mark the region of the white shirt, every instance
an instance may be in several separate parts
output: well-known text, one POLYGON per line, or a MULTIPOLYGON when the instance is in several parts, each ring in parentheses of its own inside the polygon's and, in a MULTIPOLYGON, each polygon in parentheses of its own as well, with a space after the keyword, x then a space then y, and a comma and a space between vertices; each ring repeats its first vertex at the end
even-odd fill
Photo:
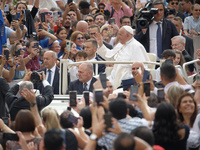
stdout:
MULTIPOLYGON (((153 21, 149 26, 149 33, 150 47, 150 51, 148 52, 156 54, 157 56, 157 32, 158 26, 159 25, 155 24, 159 22, 153 21)), ((162 22, 160 22, 161 32, 161 36, 162 34, 162 22)))
MULTIPOLYGON (((89 90, 89 89, 92 78, 87 82, 86 81, 87 85, 87 87, 86 85, 88 92, 89 90)), ((84 87, 84 82, 83 84, 83 89, 84 87)))
MULTIPOLYGON (((52 66, 51 70, 50 68, 51 72, 51 84, 50 84, 52 87, 54 78, 56 67, 56 63, 53 68, 52 66)), ((46 81, 48 78, 49 74, 48 70, 50 70, 46 68, 46 81)))
MULTIPOLYGON (((136 40, 135 38, 132 38, 123 45, 120 43, 119 43, 111 50, 110 50, 104 45, 97 49, 97 53, 104 59, 107 61, 149 61, 149 57, 148 57, 145 49, 143 45, 136 40)), ((114 86, 115 90, 121 84, 121 80, 125 78, 128 78, 130 74, 132 64, 115 64, 111 73, 111 75, 109 78, 109 79, 114 86)))

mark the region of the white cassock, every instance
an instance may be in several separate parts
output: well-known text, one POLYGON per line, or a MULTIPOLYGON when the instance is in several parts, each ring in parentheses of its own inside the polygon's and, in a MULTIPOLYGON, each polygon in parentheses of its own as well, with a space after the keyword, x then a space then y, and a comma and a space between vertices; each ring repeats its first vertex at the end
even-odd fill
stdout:
MULTIPOLYGON (((107 61, 141 61, 141 62, 145 61, 149 61, 149 57, 148 57, 145 49, 142 44, 137 41, 136 39, 132 38, 123 45, 120 43, 119 43, 111 50, 110 50, 103 45, 99 48, 97 49, 97 53, 103 58, 107 61)), ((111 73, 111 75, 109 78, 109 79, 114 86, 115 89, 121 85, 121 80, 130 76, 131 66, 133 65, 127 64, 115 64, 111 73)))

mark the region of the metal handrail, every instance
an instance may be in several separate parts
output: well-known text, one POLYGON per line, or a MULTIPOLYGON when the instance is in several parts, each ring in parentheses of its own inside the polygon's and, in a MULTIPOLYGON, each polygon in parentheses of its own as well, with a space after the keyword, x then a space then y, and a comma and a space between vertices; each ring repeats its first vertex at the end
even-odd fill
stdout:
POLYGON ((185 76, 188 83, 193 84, 191 83, 190 82, 190 77, 192 77, 196 75, 198 73, 196 73, 192 75, 187 76, 189 75, 187 75, 186 66, 188 66, 189 65, 200 61, 199 59, 197 59, 187 62, 186 61, 183 65, 183 72, 185 76))
MULTIPOLYGON (((69 60, 65 59, 61 59, 60 62, 60 79, 59 84, 60 82, 59 90, 59 94, 64 93, 65 93, 68 87, 68 78, 67 80, 68 75, 68 71, 69 67, 77 64, 81 64, 85 62, 89 62, 95 64, 96 66, 95 73, 96 76, 98 73, 98 66, 96 65, 100 64, 132 64, 136 61, 85 61, 70 63, 69 60), (63 78, 64 75, 67 78, 63 78), (65 85, 62 84, 66 83, 65 84, 65 85), (64 69, 65 68, 67 69, 64 69)), ((147 64, 160 65, 160 63, 156 62, 144 61, 146 62, 142 62, 142 63, 147 64)))

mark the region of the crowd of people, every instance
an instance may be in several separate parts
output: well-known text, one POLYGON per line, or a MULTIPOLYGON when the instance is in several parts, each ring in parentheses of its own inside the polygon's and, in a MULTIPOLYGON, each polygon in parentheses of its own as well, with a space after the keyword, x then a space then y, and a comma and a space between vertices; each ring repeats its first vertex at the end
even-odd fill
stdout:
POLYGON ((193 39, 198 39, 200 35, 200 0, 194 0, 109 0, 98 0, 94 1, 78 0, 29 0, 25 1, 17 0, 1 0, 0 5, 0 96, 0 134, 0 149, 15 150, 19 149, 28 150, 64 150, 75 150, 79 149, 92 150, 173 150, 200 150, 200 78, 197 67, 200 63, 187 65, 185 73, 182 68, 184 63, 200 58, 200 49, 194 49, 198 43, 193 43, 193 39), (64 94, 70 95, 69 105, 64 112, 58 114, 57 110, 47 106, 53 101, 55 94, 60 94, 60 78, 68 78, 67 90, 64 94), (66 68, 61 68, 68 71, 67 76, 60 75, 61 60, 67 59, 70 66, 66 68), (106 61, 126 61, 133 62, 133 64, 106 64, 106 61), (185 77, 195 74, 192 85, 185 77), (73 98, 73 92, 82 95, 81 99, 73 98), (146 63, 153 61, 152 56, 154 57, 154 62, 160 62, 159 66, 146 63), (91 61, 102 61, 98 65, 92 64, 91 61), (81 62, 79 65, 73 62, 81 62), (152 68, 155 74, 151 74, 152 68))

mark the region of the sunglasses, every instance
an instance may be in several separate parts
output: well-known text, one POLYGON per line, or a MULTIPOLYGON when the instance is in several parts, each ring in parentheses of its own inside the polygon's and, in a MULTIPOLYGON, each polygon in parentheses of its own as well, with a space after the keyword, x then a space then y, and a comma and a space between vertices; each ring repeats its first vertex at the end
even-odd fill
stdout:
POLYGON ((45 15, 52 15, 52 12, 44 12, 45 15))
POLYGON ((92 19, 87 19, 84 21, 88 22, 92 22, 94 20, 92 19))
POLYGON ((195 9, 195 11, 199 11, 200 13, 200 9, 195 9))
POLYGON ((76 39, 81 40, 79 39, 84 39, 84 37, 79 37, 76 39))
POLYGON ((26 48, 19 48, 18 51, 24 50, 25 52, 26 50, 26 48))
POLYGON ((175 5, 174 4, 178 5, 178 2, 172 2, 171 5, 175 5))

